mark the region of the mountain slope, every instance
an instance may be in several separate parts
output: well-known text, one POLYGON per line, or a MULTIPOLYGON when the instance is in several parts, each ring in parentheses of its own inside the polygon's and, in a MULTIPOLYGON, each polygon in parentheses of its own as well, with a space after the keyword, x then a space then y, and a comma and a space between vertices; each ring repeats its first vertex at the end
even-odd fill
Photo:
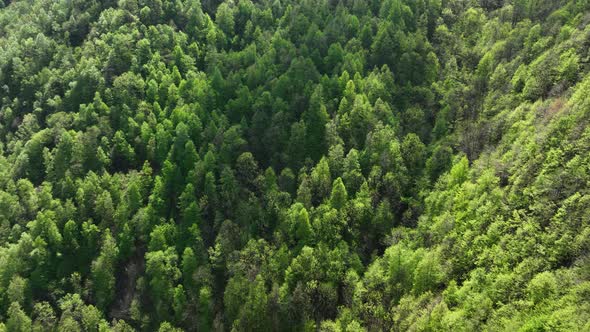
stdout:
POLYGON ((7 331, 102 330, 362 331, 407 330, 452 331, 574 331, 590 329, 589 213, 590 15, 588 1, 478 0, 207 1, 183 0, 58 1, 24 0, 0 2, 0 320, 7 331))

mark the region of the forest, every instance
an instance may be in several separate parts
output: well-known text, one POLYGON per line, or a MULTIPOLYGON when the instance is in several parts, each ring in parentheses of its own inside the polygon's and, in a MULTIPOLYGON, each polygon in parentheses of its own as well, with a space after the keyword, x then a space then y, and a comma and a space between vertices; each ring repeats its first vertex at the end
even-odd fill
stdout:
POLYGON ((404 331, 590 331, 590 0, 0 0, 0 331, 160 331, 300 331, 319 332, 404 331))

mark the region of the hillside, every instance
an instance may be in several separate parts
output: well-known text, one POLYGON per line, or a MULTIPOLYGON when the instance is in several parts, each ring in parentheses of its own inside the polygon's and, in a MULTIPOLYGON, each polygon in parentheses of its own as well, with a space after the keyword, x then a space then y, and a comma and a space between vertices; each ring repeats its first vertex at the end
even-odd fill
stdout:
POLYGON ((0 331, 590 331, 590 2, 586 0, 224 0, 56 0, 0 0, 0 331))

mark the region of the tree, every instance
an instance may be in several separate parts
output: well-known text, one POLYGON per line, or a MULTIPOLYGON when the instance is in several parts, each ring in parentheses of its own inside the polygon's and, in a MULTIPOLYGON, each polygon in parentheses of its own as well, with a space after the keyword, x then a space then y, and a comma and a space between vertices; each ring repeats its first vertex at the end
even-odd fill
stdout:
POLYGON ((293 172, 290 168, 286 168, 281 171, 281 172, 278 179, 278 184, 280 189, 285 192, 292 194, 295 192, 296 185, 295 176, 293 172))
POLYGON ((401 150, 402 156, 405 166, 409 173, 415 176, 420 173, 424 166, 426 153, 425 146, 417 135, 413 133, 409 133, 404 139, 401 145, 401 150))
POLYGON ((187 297, 183 285, 179 284, 174 288, 173 302, 174 320, 182 325, 185 319, 185 314, 187 306, 187 297))
POLYGON ((57 330, 64 331, 77 331, 82 330, 93 331, 97 331, 108 326, 101 313, 97 308, 91 305, 85 305, 79 294, 67 294, 59 300, 59 306, 62 313, 59 325, 57 330))
POLYGON ((346 188, 352 192, 357 192, 364 180, 364 178, 361 172, 358 150, 352 148, 348 153, 345 159, 344 164, 344 170, 342 178, 346 188))
POLYGON ((300 121, 292 124, 290 130, 290 135, 289 142, 287 150, 287 154, 290 162, 291 167, 296 170, 299 169, 305 160, 306 152, 306 148, 308 145, 307 129, 305 121, 300 121))
POLYGON ((329 118, 326 108, 323 101, 323 91, 320 85, 318 85, 311 96, 309 103, 309 107, 303 115, 306 128, 306 139, 307 153, 313 160, 317 160, 325 153, 327 148, 325 138, 325 128, 329 118))
POLYGON ((235 24, 234 19, 234 15, 232 10, 228 4, 224 2, 217 7, 217 11, 215 16, 216 18, 216 22, 223 32, 230 38, 234 35, 234 26, 235 24))
POLYGON ((313 203, 317 204, 327 197, 330 191, 331 182, 332 182, 329 165, 327 160, 324 156, 320 161, 314 169, 312 170, 310 178, 313 190, 313 203))
POLYGON ((350 124, 349 133, 349 145, 356 147, 354 148, 362 149, 365 144, 367 134, 371 131, 375 121, 374 122, 372 107, 365 96, 362 95, 355 98, 350 111, 347 115, 348 120, 350 124))
POLYGON ((72 135, 68 132, 64 131, 58 144, 54 150, 53 164, 47 169, 48 178, 54 181, 57 181, 64 178, 66 172, 69 168, 70 164, 73 154, 74 143, 72 135))
POLYGON ((44 331, 48 329, 51 330, 56 327, 57 320, 55 316, 54 310, 51 305, 47 302, 39 302, 34 305, 33 311, 33 318, 34 316, 33 328, 32 330, 36 332, 44 331))
POLYGON ((236 172, 237 178, 242 185, 249 186, 251 190, 260 171, 258 167, 258 164, 250 152, 243 152, 238 158, 236 162, 236 172))
POLYGON ((95 299, 98 307, 101 311, 106 311, 114 299, 115 291, 115 276, 117 259, 119 252, 115 240, 111 235, 110 231, 107 229, 103 235, 101 252, 97 259, 92 264, 92 268, 91 268, 95 299))
POLYGON ((435 181, 442 174, 450 168, 452 162, 451 157, 452 153, 451 148, 442 146, 437 146, 433 152, 431 157, 427 160, 426 165, 426 170, 430 180, 435 181))
POLYGON ((178 258, 173 247, 169 247, 164 251, 160 250, 146 253, 146 274, 148 279, 150 292, 155 308, 155 312, 158 316, 158 320, 165 321, 171 317, 171 312, 174 295, 175 284, 181 274, 177 266, 177 262, 178 258))
POLYGON ((334 208, 338 210, 342 209, 345 205, 347 201, 348 197, 346 189, 342 180, 343 179, 339 177, 333 182, 330 200, 330 205, 334 208))
POLYGON ((249 293, 245 300, 245 302, 242 306, 237 320, 233 322, 233 328, 241 330, 258 331, 268 330, 270 327, 268 308, 268 297, 264 281, 259 274, 253 284, 250 287, 249 293))
POLYGON ((207 286, 203 286, 200 290, 199 295, 197 311, 199 315, 199 321, 198 326, 200 330, 206 331, 211 329, 212 325, 213 309, 213 305, 212 292, 211 288, 207 286))
POLYGON ((439 287, 444 277, 443 271, 436 252, 427 252, 417 265, 414 273, 413 290, 417 295, 427 291, 435 291, 437 287, 439 287))
POLYGON ((309 219, 309 215, 306 209, 303 206, 297 216, 296 223, 295 236, 298 241, 303 244, 309 243, 313 234, 313 231, 309 219))
POLYGON ((28 287, 28 280, 24 279, 17 275, 11 279, 10 283, 6 292, 8 296, 9 303, 13 303, 15 302, 22 306, 25 306, 30 298, 28 287))
POLYGON ((190 296, 194 296, 197 297, 199 290, 197 286, 199 281, 197 278, 197 270, 199 266, 199 263, 195 254, 192 248, 185 248, 182 257, 182 261, 181 265, 182 269, 182 279, 184 284, 184 288, 190 296))
POLYGON ((376 35, 371 46, 371 51, 373 64, 378 66, 386 64, 391 68, 395 68, 396 59, 402 51, 394 35, 394 30, 392 24, 385 23, 380 25, 376 35))
POLYGON ((117 131, 114 136, 113 141, 113 148, 111 156, 112 163, 116 170, 125 170, 132 166, 135 160, 135 151, 131 146, 126 140, 123 133, 121 131, 117 131))
POLYGON ((182 330, 173 326, 172 324, 166 321, 161 324, 158 330, 158 332, 181 332, 182 330))
POLYGON ((13 302, 10 306, 7 313, 8 317, 6 323, 6 327, 7 331, 11 331, 20 332, 30 331, 32 326, 31 320, 21 308, 17 302, 13 302))
POLYGON ((114 204, 111 196, 108 191, 104 191, 100 193, 96 199, 94 210, 94 215, 101 221, 103 225, 107 226, 112 224, 114 220, 115 213, 114 204))
POLYGON ((51 211, 43 211, 38 213, 36 219, 28 224, 27 226, 30 230, 30 235, 34 238, 38 237, 42 239, 47 243, 48 247, 54 249, 57 253, 57 249, 61 246, 62 242, 62 236, 56 224, 56 216, 55 212, 51 211))
POLYGON ((529 283, 527 287, 527 292, 530 299, 536 304, 540 303, 544 300, 549 299, 557 292, 557 282, 555 278, 551 272, 546 271, 536 275, 529 283))
POLYGON ((140 184, 136 181, 132 181, 127 189, 127 206, 130 213, 135 213, 143 204, 143 199, 142 194, 140 190, 140 184))

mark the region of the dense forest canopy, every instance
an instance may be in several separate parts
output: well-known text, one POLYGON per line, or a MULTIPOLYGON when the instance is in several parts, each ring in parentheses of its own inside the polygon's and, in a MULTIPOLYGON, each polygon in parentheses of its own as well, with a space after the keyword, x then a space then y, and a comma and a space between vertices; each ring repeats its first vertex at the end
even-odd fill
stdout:
POLYGON ((0 0, 0 331, 504 331, 590 331, 590 1, 584 0, 104 0, 0 0))

